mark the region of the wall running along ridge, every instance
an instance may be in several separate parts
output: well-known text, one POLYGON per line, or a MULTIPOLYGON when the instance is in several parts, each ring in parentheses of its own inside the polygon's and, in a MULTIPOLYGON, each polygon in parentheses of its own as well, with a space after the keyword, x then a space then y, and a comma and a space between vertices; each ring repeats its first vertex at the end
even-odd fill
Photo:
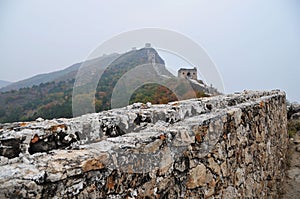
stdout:
POLYGON ((270 198, 277 198, 277 192, 284 177, 285 164, 287 145, 287 126, 285 93, 275 90, 266 92, 245 91, 241 93, 175 102, 164 105, 147 105, 139 103, 122 108, 83 116, 71 119, 40 120, 33 122, 21 122, 9 124, 0 124, 0 198, 135 198, 270 198))

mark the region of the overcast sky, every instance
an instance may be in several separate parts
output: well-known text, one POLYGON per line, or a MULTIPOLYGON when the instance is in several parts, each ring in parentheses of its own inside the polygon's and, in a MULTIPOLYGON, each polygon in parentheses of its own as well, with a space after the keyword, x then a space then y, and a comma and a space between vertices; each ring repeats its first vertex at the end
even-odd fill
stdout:
POLYGON ((0 0, 0 63, 1 71, 0 80, 16 81, 30 77, 36 74, 44 73, 62 69, 72 64, 83 60, 100 44, 110 38, 122 32, 147 27, 154 27, 174 30, 189 37, 203 47, 216 64, 224 82, 225 89, 227 93, 248 89, 257 90, 278 88, 286 91, 290 101, 300 101, 300 1, 296 0, 209 0, 205 1, 197 0, 153 0, 149 1, 141 0, 109 0, 105 1, 87 0, 78 1, 74 0, 49 0, 45 1, 35 0, 20 1, 16 0, 0 0))

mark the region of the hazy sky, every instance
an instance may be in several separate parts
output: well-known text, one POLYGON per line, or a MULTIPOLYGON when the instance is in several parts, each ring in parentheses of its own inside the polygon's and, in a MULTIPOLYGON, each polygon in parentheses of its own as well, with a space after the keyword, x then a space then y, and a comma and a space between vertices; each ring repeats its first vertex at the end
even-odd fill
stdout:
POLYGON ((170 29, 176 31, 189 37, 204 48, 217 65, 223 79, 226 92, 241 91, 245 89, 257 90, 278 88, 287 92, 288 99, 292 101, 300 101, 300 0, 209 0, 205 1, 197 0, 117 0, 98 1, 94 0, 50 0, 46 1, 34 0, 21 1, 17 0, 0 0, 0 65, 1 69, 0 80, 17 81, 38 74, 62 69, 72 64, 83 60, 101 43, 119 33, 139 28, 152 27, 170 29))

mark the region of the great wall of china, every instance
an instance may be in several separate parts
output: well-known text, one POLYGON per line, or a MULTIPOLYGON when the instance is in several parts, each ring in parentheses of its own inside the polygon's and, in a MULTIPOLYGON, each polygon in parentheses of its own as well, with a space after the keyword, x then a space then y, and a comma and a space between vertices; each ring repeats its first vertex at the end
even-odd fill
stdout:
POLYGON ((281 185, 284 175, 288 137, 286 129, 287 123, 286 102, 285 93, 277 90, 261 92, 250 91, 201 99, 194 99, 170 103, 166 105, 134 104, 123 108, 92 114, 70 119, 38 120, 34 122, 21 122, 9 124, 0 124, 0 198, 157 198, 276 198, 278 190, 281 185))

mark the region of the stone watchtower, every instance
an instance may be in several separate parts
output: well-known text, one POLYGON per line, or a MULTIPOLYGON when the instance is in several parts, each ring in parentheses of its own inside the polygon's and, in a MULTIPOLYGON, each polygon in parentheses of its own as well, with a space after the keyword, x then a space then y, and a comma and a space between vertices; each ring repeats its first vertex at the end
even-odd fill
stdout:
POLYGON ((184 78, 197 80, 197 70, 195 66, 193 69, 180 68, 178 71, 178 77, 180 78, 184 78))
POLYGON ((151 48, 151 43, 146 43, 145 46, 145 48, 151 48))

